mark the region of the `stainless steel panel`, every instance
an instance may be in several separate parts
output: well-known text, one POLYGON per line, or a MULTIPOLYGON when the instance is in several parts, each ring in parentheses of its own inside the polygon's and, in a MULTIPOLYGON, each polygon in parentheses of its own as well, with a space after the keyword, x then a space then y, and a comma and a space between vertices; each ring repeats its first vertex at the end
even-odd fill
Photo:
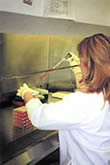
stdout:
MULTIPOLYGON (((50 36, 49 39, 49 55, 50 53, 49 60, 49 68, 53 67, 56 63, 57 63, 70 52, 74 52, 77 56, 77 48, 76 48, 78 43, 79 43, 82 38, 83 37, 73 37, 67 36, 69 37, 63 36, 50 36)), ((71 69, 66 70, 58 71, 49 74, 49 88, 54 88, 62 90, 67 90, 75 88, 75 80, 73 72, 72 73, 71 69)), ((64 66, 68 66, 69 64, 70 63, 65 61, 58 67, 64 66)))
MULTIPOLYGON (((2 76, 10 75, 10 76, 14 75, 18 75, 25 74, 29 72, 33 72, 42 70, 47 69, 48 69, 48 62, 49 42, 49 37, 47 36, 32 35, 16 34, 7 34, 7 33, 3 35, 4 43, 4 51, 2 55, 3 57, 2 64, 1 68, 2 68, 2 76)), ((17 87, 24 82, 27 82, 36 86, 36 81, 41 75, 39 75, 41 74, 21 79, 13 80, 7 80, 2 82, 2 89, 4 93, 6 92, 10 92, 16 90, 17 87)), ((47 77, 46 77, 43 82, 44 85, 47 80, 47 77)), ((38 87, 40 85, 38 84, 37 84, 38 87)))
MULTIPOLYGON (((3 65, 3 56, 4 58, 3 53, 3 34, 0 34, 0 78, 2 76, 3 70, 2 71, 3 67, 2 68, 3 65)), ((0 81, 0 95, 1 97, 2 89, 2 85, 0 81)))
POLYGON ((53 135, 53 136, 48 137, 41 142, 34 146, 30 148, 25 152, 21 154, 20 154, 9 161, 3 164, 6 165, 26 165, 26 164, 30 165, 34 165, 47 156, 59 148, 59 144, 58 140, 57 135, 53 135))

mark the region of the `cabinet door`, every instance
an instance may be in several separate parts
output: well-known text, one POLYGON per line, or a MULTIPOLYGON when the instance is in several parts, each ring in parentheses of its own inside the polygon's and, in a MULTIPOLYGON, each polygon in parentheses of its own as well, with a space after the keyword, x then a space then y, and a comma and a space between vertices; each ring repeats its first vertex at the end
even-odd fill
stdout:
MULTIPOLYGON (((32 5, 30 5, 26 3, 24 3, 24 0, 5 0, 0 0, 0 11, 3 11, 15 13, 28 15, 39 16, 43 16, 43 0, 30 0, 32 1, 32 5)), ((25 1, 29 1, 27 0, 25 0, 25 1)))

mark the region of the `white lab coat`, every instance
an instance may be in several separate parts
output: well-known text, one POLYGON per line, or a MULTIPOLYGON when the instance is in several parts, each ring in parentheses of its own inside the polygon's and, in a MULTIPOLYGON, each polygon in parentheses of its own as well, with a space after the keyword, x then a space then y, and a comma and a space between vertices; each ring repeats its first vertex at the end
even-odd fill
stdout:
POLYGON ((29 101, 26 105, 29 117, 33 124, 35 126, 40 129, 45 130, 58 130, 59 134, 60 152, 60 165, 110 165, 110 106, 107 100, 105 104, 104 103, 103 93, 98 94, 94 93, 95 94, 87 94, 79 92, 77 92, 68 95, 64 97, 64 99, 56 103, 42 104, 39 99, 33 99, 29 101))

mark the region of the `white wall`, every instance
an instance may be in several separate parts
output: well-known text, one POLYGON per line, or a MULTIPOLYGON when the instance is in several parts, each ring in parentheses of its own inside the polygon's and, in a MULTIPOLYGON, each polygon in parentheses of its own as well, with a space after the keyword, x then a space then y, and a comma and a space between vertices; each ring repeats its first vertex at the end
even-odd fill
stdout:
POLYGON ((75 17, 76 21, 81 22, 89 23, 94 24, 101 25, 110 26, 110 0, 74 0, 75 6, 75 17))

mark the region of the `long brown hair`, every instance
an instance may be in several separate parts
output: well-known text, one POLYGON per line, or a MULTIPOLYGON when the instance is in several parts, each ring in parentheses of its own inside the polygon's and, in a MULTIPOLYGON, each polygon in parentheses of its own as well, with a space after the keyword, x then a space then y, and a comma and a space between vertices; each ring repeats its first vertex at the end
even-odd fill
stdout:
POLYGON ((101 33, 91 36, 86 38, 81 41, 78 45, 78 51, 80 59, 80 63, 86 67, 87 69, 87 75, 82 79, 82 83, 85 84, 86 88, 86 92, 94 92, 98 93, 102 91, 103 92, 105 101, 108 100, 110 104, 110 37, 107 36, 101 33))

